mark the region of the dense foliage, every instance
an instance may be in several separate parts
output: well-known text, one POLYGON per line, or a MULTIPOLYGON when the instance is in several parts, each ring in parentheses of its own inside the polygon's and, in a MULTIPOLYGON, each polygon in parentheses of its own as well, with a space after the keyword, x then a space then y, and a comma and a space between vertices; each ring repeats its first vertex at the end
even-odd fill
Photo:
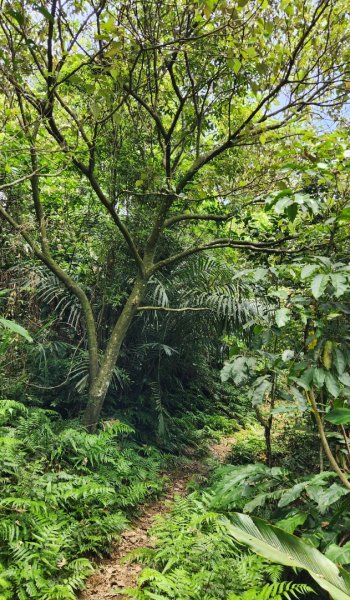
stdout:
POLYGON ((0 599, 73 600, 92 571, 95 557, 108 554, 143 502, 163 492, 166 471, 186 460, 205 460, 212 442, 234 434, 235 440, 223 466, 209 469, 208 480, 191 484, 192 494, 176 500, 169 515, 161 516, 155 525, 156 547, 134 554, 145 565, 135 588, 122 593, 139 599, 258 600, 330 596, 335 600, 350 599, 350 306, 350 151, 348 113, 349 89, 349 8, 347 0, 47 0, 0 0, 0 526, 0 599))

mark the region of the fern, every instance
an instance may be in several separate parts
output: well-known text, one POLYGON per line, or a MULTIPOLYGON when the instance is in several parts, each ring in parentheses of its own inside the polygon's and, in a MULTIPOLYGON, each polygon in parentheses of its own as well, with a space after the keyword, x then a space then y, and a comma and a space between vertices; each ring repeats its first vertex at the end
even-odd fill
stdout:
POLYGON ((75 591, 81 589, 87 576, 92 572, 93 568, 86 555, 96 554, 101 556, 109 550, 127 524, 130 511, 145 499, 162 489, 162 480, 159 476, 161 457, 159 453, 134 445, 124 449, 126 441, 134 429, 120 421, 106 421, 102 430, 96 435, 88 434, 84 429, 63 423, 56 413, 39 409, 28 409, 19 402, 1 401, 0 406, 0 478, 3 483, 0 494, 0 597, 5 600, 15 597, 21 600, 67 600, 76 598, 75 591))
POLYGON ((264 586, 261 591, 255 588, 247 591, 242 595, 230 594, 227 600, 290 600, 293 598, 297 599, 304 595, 314 593, 314 590, 305 584, 298 584, 288 581, 283 581, 278 583, 268 584, 264 586))
POLYGON ((277 599, 297 597, 309 588, 301 586, 295 586, 292 582, 280 583, 284 570, 278 565, 273 565, 264 559, 248 552, 228 537, 220 521, 220 515, 208 509, 212 501, 212 494, 204 493, 195 493, 185 498, 177 498, 169 515, 158 518, 153 532, 157 540, 155 549, 141 549, 132 553, 129 558, 142 562, 145 566, 138 580, 138 586, 134 589, 123 590, 123 594, 142 600, 157 598, 176 600, 225 600, 229 598, 248 598, 266 600, 270 597, 277 599))

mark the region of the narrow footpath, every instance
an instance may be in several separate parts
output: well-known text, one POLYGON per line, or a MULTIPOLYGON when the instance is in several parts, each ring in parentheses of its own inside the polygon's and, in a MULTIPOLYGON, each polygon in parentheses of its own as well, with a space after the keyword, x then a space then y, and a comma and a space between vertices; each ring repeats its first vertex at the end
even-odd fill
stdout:
MULTIPOLYGON (((153 547, 154 539, 149 535, 149 531, 152 527, 156 516, 168 512, 176 495, 185 496, 188 483, 195 475, 204 476, 208 473, 208 467, 204 462, 193 460, 178 471, 167 473, 169 480, 165 493, 160 499, 143 506, 139 517, 133 521, 131 528, 124 531, 112 557, 101 561, 96 572, 89 578, 85 590, 79 594, 80 600, 127 600, 125 595, 116 594, 116 588, 126 588, 135 586, 138 575, 142 569, 141 565, 125 560, 125 556, 133 550, 143 547, 153 547)), ((234 443, 234 436, 225 437, 218 443, 211 445, 211 455, 219 461, 223 463, 228 455, 234 443)))

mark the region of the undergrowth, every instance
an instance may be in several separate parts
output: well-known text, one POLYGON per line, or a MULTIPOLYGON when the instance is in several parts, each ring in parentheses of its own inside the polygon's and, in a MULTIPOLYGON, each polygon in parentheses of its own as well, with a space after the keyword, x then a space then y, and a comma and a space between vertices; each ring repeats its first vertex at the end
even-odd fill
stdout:
POLYGON ((147 497, 160 491, 163 484, 159 472, 161 457, 159 451, 147 446, 139 447, 128 440, 133 429, 119 421, 105 423, 105 428, 96 435, 89 434, 76 423, 63 422, 55 412, 29 408, 15 401, 3 400, 0 404, 0 476, 1 481, 0 504, 0 600, 33 598, 39 600, 68 600, 76 598, 74 591, 83 587, 84 580, 93 570, 89 557, 106 553, 126 525, 133 509, 147 497))
MULTIPOLYGON (((310 545, 316 547, 330 559, 347 567, 350 565, 350 550, 344 542, 347 538, 350 525, 349 507, 350 495, 347 489, 338 483, 336 474, 331 471, 301 475, 281 467, 270 468, 261 463, 237 465, 224 464, 215 469, 211 477, 211 483, 203 490, 198 489, 186 498, 178 498, 174 504, 170 514, 159 518, 152 533, 156 536, 156 546, 152 549, 141 549, 129 557, 144 563, 144 568, 139 577, 136 588, 121 592, 138 600, 261 600, 275 599, 280 600, 303 597, 312 598, 314 593, 308 585, 308 576, 302 573, 294 573, 271 563, 237 543, 227 532, 227 522, 236 511, 266 519, 289 534, 294 534, 310 545)), ((317 598, 325 598, 324 592, 313 581, 313 588, 317 589, 317 598)))
POLYGON ((158 517, 153 532, 157 538, 155 549, 144 548, 130 555, 130 558, 142 562, 145 566, 139 577, 137 587, 133 589, 119 590, 124 595, 141 600, 157 599, 186 600, 237 600, 238 598, 248 600, 258 600, 298 598, 312 591, 307 585, 282 580, 284 574, 282 566, 272 564, 259 556, 254 555, 237 544, 227 533, 221 519, 221 515, 211 509, 212 496, 209 492, 200 494, 196 492, 185 498, 177 498, 169 515, 158 517))

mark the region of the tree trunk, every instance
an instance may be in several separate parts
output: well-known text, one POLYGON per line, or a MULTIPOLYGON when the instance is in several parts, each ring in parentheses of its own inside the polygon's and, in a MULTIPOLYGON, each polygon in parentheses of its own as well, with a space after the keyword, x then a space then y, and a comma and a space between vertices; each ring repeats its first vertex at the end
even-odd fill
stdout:
POLYGON ((83 422, 89 432, 95 432, 105 398, 111 381, 116 362, 119 356, 121 347, 134 316, 143 298, 147 284, 147 278, 138 276, 135 281, 133 288, 117 321, 114 327, 105 352, 101 365, 95 378, 91 381, 87 406, 83 418, 83 422))
POLYGON ((267 423, 264 427, 265 440, 266 454, 266 463, 269 468, 271 468, 273 464, 273 458, 272 451, 271 438, 272 418, 270 417, 267 422, 267 423))

